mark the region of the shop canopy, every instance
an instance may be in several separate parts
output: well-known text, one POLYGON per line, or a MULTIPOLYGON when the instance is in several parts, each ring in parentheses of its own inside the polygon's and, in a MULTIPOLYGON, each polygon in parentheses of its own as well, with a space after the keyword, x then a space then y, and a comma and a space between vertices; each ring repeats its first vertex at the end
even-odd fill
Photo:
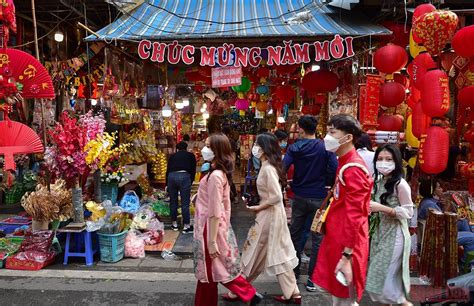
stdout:
POLYGON ((142 4, 129 12, 125 11, 120 18, 97 32, 99 36, 91 35, 86 38, 87 41, 109 40, 127 40, 138 41, 143 39, 156 40, 194 40, 232 38, 284 37, 308 37, 342 35, 360 36, 367 35, 383 35, 392 34, 389 30, 381 26, 372 24, 361 16, 352 11, 346 11, 329 6, 324 0, 144 0, 142 4))

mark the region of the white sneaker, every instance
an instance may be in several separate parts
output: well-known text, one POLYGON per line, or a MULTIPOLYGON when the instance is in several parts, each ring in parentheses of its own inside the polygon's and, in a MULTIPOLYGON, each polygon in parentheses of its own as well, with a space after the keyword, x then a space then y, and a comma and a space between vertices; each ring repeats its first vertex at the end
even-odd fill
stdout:
POLYGON ((304 253, 306 252, 302 252, 301 255, 301 262, 304 263, 309 263, 310 261, 310 257, 309 257, 304 253))

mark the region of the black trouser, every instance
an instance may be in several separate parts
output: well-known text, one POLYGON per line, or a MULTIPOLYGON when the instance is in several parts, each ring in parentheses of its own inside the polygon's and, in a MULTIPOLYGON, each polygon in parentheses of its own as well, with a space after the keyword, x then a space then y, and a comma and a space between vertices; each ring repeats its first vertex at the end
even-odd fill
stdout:
MULTIPOLYGON (((320 207, 324 199, 317 199, 303 198, 295 196, 292 207, 292 217, 290 230, 292 239, 299 261, 298 265, 294 270, 296 276, 299 277, 300 273, 301 259, 301 253, 304 247, 303 247, 301 242, 303 235, 306 221, 309 215, 313 219, 316 212, 320 207)), ((316 264, 317 256, 322 238, 322 235, 311 232, 312 244, 310 260, 308 272, 309 277, 311 278, 314 268, 316 264)))

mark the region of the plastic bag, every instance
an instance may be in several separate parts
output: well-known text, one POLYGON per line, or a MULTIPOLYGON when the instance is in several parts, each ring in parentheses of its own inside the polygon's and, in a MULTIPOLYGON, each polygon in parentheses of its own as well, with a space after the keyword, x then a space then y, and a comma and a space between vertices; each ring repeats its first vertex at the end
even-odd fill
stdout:
POLYGON ((150 206, 146 205, 141 207, 138 211, 133 220, 131 228, 136 229, 145 230, 149 230, 147 231, 153 230, 159 232, 164 232, 164 224, 157 219, 154 211, 150 206))
POLYGON ((145 242, 141 235, 140 235, 135 231, 129 231, 125 239, 125 257, 136 258, 144 258, 145 256, 145 242))
POLYGON ((51 250, 52 242, 55 234, 51 231, 38 231, 33 233, 29 232, 25 235, 25 239, 22 243, 19 249, 19 252, 25 252, 32 251, 42 253, 49 253, 51 250))
POLYGON ((132 213, 136 213, 140 207, 140 200, 137 194, 133 190, 130 190, 126 191, 120 202, 119 206, 123 208, 126 211, 132 213))
POLYGON ((163 231, 151 230, 140 234, 140 236, 144 241, 145 245, 156 245, 162 242, 164 234, 164 232, 163 231))
POLYGON ((159 217, 169 217, 170 215, 170 204, 163 201, 158 201, 152 204, 153 210, 159 217))

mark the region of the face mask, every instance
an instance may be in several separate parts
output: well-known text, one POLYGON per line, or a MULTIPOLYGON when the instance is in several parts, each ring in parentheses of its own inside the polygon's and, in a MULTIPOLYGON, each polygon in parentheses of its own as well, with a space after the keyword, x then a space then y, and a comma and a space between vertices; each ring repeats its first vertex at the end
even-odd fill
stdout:
POLYGON ((340 146, 344 144, 339 143, 339 140, 341 139, 338 139, 328 134, 327 134, 324 139, 324 144, 327 151, 332 152, 336 152, 339 148, 340 146))
POLYGON ((395 163, 392 161, 387 162, 381 161, 377 161, 376 164, 376 168, 381 174, 386 175, 390 174, 395 168, 395 163))
POLYGON ((260 159, 263 154, 263 153, 262 149, 258 146, 254 145, 252 149, 252 153, 256 158, 260 159))
POLYGON ((211 161, 213 160, 215 156, 213 152, 210 148, 206 147, 204 147, 201 151, 202 156, 205 161, 211 161))
POLYGON ((288 143, 284 142, 280 144, 280 148, 282 149, 286 149, 287 148, 287 144, 288 143))
POLYGON ((206 172, 210 170, 210 165, 212 165, 208 162, 204 163, 201 167, 201 172, 206 172))

